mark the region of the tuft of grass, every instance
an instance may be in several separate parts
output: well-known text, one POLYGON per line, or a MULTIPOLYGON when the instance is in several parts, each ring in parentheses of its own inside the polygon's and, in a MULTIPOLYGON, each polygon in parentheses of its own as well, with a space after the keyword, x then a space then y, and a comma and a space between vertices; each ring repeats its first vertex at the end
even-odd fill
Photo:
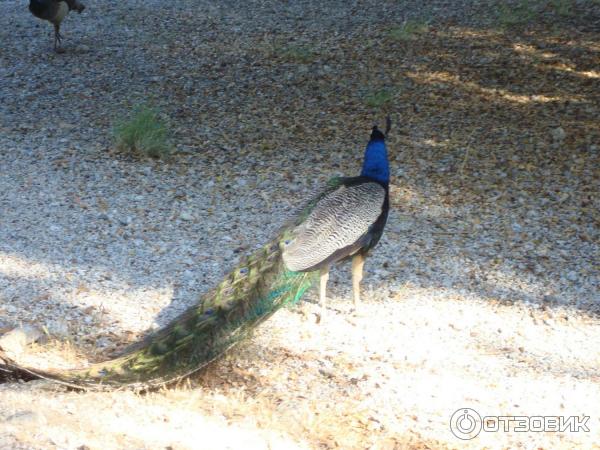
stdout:
POLYGON ((536 17, 536 12, 532 6, 532 2, 529 0, 522 0, 516 4, 502 4, 498 9, 497 19, 496 19, 499 26, 506 29, 510 28, 523 26, 533 21, 536 17))
POLYGON ((550 5, 559 16, 564 17, 572 17, 574 13, 573 12, 573 4, 572 0, 550 0, 550 5))
POLYGON ((393 28, 388 31, 388 36, 393 39, 400 41, 406 41, 414 39, 417 35, 427 31, 428 27, 428 23, 421 21, 406 21, 401 25, 393 28))
POLYGON ((169 128, 167 122, 160 117, 158 111, 147 106, 137 106, 130 116, 119 121, 114 127, 114 136, 116 148, 120 151, 138 156, 145 156, 155 158, 164 158, 170 155, 172 148, 169 143, 169 128))
POLYGON ((381 107, 389 103, 393 99, 393 94, 389 90, 385 89, 381 89, 367 94, 364 99, 367 106, 372 107, 381 107))
POLYGON ((317 53, 312 47, 306 46, 294 45, 289 46, 276 46, 274 49, 274 54, 286 60, 291 62, 304 63, 308 63, 313 61, 316 57, 317 53))

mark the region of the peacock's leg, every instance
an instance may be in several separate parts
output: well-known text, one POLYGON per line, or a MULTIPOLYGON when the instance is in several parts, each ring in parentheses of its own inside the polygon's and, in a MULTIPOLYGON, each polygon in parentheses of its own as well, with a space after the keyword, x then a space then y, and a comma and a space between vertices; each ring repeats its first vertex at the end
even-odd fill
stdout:
POLYGON ((358 254, 353 257, 352 262, 352 272, 353 294, 353 299, 354 307, 357 308, 360 302, 360 283, 363 277, 363 269, 365 261, 365 257, 361 254, 358 254))
POLYGON ((326 306, 326 288, 329 277, 329 266, 325 266, 327 267, 322 268, 320 274, 320 284, 319 297, 319 301, 321 308, 321 318, 323 318, 325 314, 326 306))
POLYGON ((62 37, 60 33, 60 24, 56 23, 54 25, 55 34, 54 37, 54 48, 55 52, 60 53, 64 50, 61 48, 62 38, 62 37))

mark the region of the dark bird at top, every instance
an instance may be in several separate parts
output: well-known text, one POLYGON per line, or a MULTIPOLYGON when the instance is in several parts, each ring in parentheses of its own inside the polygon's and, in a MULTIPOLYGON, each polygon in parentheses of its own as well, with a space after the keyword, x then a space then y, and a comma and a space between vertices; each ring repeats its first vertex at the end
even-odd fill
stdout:
POLYGON ((85 9, 85 6, 77 0, 30 0, 29 7, 30 12, 36 17, 51 22, 54 27, 54 50, 58 53, 64 52, 61 46, 62 38, 60 31, 60 27, 61 23, 70 11, 74 10, 80 13, 85 9))
POLYGON ((392 124, 388 116, 384 135, 377 127, 373 127, 366 149, 361 174, 357 177, 334 178, 330 180, 328 188, 314 200, 306 218, 292 231, 283 251, 283 260, 289 270, 303 272, 320 271, 320 301, 323 315, 325 306, 326 290, 330 266, 334 263, 348 258, 352 258, 353 303, 356 308, 360 302, 360 283, 363 277, 363 269, 366 255, 380 240, 386 223, 389 209, 389 187, 390 173, 385 138, 392 124))

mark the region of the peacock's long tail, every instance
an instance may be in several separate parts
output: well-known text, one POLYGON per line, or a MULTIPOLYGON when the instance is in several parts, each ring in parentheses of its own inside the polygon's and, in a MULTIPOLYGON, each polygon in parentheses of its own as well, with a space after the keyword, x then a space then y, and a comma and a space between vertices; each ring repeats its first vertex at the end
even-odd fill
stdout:
POLYGON ((223 354, 230 348, 248 335, 250 331, 284 305, 296 302, 313 282, 313 273, 289 272, 283 263, 281 250, 284 237, 280 236, 241 262, 215 289, 204 295, 196 305, 188 309, 168 325, 132 347, 119 357, 83 369, 63 370, 41 370, 22 366, 8 358, 0 352, 0 369, 14 373, 26 374, 34 378, 44 378, 81 389, 128 386, 146 389, 170 383, 192 374, 223 354))

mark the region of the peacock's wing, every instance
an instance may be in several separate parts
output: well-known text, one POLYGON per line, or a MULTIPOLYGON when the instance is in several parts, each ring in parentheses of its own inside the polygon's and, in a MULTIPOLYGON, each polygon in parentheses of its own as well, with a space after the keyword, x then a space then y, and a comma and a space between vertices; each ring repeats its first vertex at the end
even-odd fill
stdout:
POLYGON ((279 230, 278 234, 284 233, 287 234, 303 223, 313 210, 319 201, 339 188, 344 182, 350 182, 357 177, 333 177, 326 182, 325 186, 321 185, 309 196, 309 199, 296 208, 291 210, 287 215, 288 216, 279 230))
POLYGON ((353 253, 368 243, 370 229, 381 215, 385 200, 386 192, 384 187, 378 183, 370 181, 366 181, 358 183, 347 183, 348 179, 339 179, 338 183, 314 200, 305 218, 292 230, 283 250, 283 259, 288 269, 294 271, 314 270, 325 264, 338 260, 353 253))

